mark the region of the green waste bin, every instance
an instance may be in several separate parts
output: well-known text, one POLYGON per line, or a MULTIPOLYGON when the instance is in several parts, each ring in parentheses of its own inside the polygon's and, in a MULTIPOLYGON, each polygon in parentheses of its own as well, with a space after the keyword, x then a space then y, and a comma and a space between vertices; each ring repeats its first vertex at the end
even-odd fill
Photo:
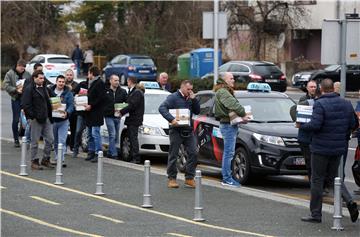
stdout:
POLYGON ((177 64, 177 69, 178 77, 181 78, 188 79, 190 75, 190 53, 186 53, 179 56, 178 55, 177 64))

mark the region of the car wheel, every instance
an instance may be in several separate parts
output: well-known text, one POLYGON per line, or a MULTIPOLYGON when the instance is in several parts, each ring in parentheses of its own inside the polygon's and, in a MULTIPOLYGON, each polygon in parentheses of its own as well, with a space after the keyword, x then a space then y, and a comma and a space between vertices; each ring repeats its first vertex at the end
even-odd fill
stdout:
POLYGON ((242 184, 246 184, 248 182, 250 175, 251 171, 250 170, 250 163, 248 154, 246 150, 242 147, 241 147, 237 149, 236 149, 234 158, 232 161, 232 170, 233 178, 238 181, 242 184))
POLYGON ((80 143, 83 152, 87 152, 88 150, 88 135, 89 131, 88 128, 86 128, 82 131, 81 138, 81 145, 80 143))
POLYGON ((125 74, 121 75, 120 80, 120 84, 126 86, 127 84, 127 79, 125 75, 123 75, 125 74))
POLYGON ((185 172, 186 163, 187 159, 187 154, 186 152, 183 144, 181 144, 178 155, 176 163, 176 166, 179 172, 185 172))
POLYGON ((130 140, 126 132, 125 132, 123 136, 121 138, 121 159, 125 161, 131 161, 130 150, 130 140))

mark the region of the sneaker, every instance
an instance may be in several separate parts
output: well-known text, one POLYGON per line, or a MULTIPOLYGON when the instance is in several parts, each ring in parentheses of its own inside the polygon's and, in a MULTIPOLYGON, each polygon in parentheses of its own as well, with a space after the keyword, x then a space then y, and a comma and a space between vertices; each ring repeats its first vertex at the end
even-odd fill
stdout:
POLYGON ((347 205, 348 210, 350 214, 351 220, 352 222, 356 222, 357 218, 358 220, 359 212, 357 207, 357 203, 352 201, 350 201, 347 205))
POLYGON ((185 186, 186 187, 193 188, 197 187, 196 186, 194 179, 185 179, 185 184, 184 182, 185 186))
POLYGON ((90 152, 89 154, 88 152, 87 158, 84 159, 87 161, 89 161, 95 158, 95 153, 94 152, 90 152))
POLYGON ((15 140, 14 143, 14 147, 19 148, 20 146, 19 140, 15 140))
POLYGON ((50 162, 48 158, 43 158, 41 162, 41 165, 51 169, 55 168, 54 167, 50 162))
POLYGON ((168 182, 168 188, 179 188, 179 186, 175 179, 169 179, 168 182))
POLYGON ((40 160, 36 159, 32 161, 31 164, 31 169, 34 170, 43 170, 43 167, 40 166, 39 161, 40 160))
POLYGON ((233 180, 229 181, 224 181, 224 180, 220 183, 224 186, 233 187, 241 187, 241 186, 237 181, 233 180))

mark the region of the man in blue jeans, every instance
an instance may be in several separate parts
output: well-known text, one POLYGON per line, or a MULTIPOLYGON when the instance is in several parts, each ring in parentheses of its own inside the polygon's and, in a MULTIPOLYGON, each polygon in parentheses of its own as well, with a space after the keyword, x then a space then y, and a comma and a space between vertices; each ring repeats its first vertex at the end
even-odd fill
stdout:
POLYGON ((246 116, 245 109, 240 105, 239 101, 235 98, 234 93, 234 79, 233 74, 226 72, 221 79, 219 79, 214 89, 216 93, 215 98, 215 116, 217 120, 220 120, 220 129, 224 142, 224 149, 222 159, 222 185, 234 187, 240 187, 240 183, 233 179, 232 174, 231 167, 231 163, 235 153, 235 149, 236 141, 238 130, 238 125, 231 125, 230 120, 229 113, 234 112, 243 119, 244 123, 249 119, 246 116))
POLYGON ((11 97, 12 119, 13 117, 12 124, 12 130, 14 141, 14 147, 20 147, 19 138, 19 127, 18 127, 21 109, 21 98, 23 91, 25 80, 31 80, 31 75, 25 70, 26 64, 25 60, 19 59, 15 67, 9 70, 5 75, 3 85, 5 90, 11 97))
POLYGON ((105 95, 105 112, 104 110, 105 121, 107 128, 109 136, 109 148, 107 156, 110 158, 117 158, 118 156, 116 145, 119 141, 120 114, 115 117, 115 112, 114 105, 118 103, 122 103, 126 102, 127 98, 127 94, 126 90, 121 88, 119 85, 119 77, 116 75, 111 75, 109 80, 110 86, 106 88, 105 95))
POLYGON ((85 122, 88 127, 90 127, 89 133, 88 148, 88 152, 89 156, 85 159, 97 164, 98 158, 98 152, 102 150, 102 145, 100 131, 100 126, 104 125, 105 89, 105 85, 100 76, 100 71, 97 66, 93 66, 88 70, 88 75, 89 85, 87 93, 88 99, 88 104, 85 108, 85 122))
POLYGON ((76 66, 77 72, 77 73, 78 78, 81 74, 81 64, 83 59, 83 55, 82 51, 79 46, 80 45, 76 44, 76 48, 73 50, 72 57, 71 57, 74 62, 76 66))

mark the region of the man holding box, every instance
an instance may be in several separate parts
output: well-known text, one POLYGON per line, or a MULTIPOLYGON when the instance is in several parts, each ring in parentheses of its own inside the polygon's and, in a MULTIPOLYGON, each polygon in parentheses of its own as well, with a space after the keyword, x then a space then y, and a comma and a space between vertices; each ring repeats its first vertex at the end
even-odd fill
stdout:
POLYGON ((181 144, 183 144, 188 155, 185 170, 185 186, 195 188, 194 176, 197 163, 197 158, 195 137, 193 133, 191 118, 193 114, 200 114, 200 105, 192 90, 193 88, 192 82, 188 80, 182 81, 180 89, 168 96, 166 100, 160 105, 159 110, 160 114, 170 123, 170 129, 169 134, 170 144, 167 167, 168 183, 168 188, 178 188, 179 186, 176 180, 177 173, 176 162, 181 144), (186 110, 188 114, 185 114, 186 110))
POLYGON ((118 142, 119 133, 120 119, 120 111, 122 107, 126 105, 127 94, 126 90, 121 88, 119 85, 119 77, 116 75, 110 75, 110 87, 106 88, 105 95, 105 112, 104 110, 105 121, 107 128, 109 137, 109 141, 108 158, 114 158, 118 157, 118 154, 116 146, 118 142))
POLYGON ((52 90, 54 96, 56 96, 52 98, 58 98, 57 105, 52 104, 52 115, 54 123, 53 124, 54 141, 55 157, 56 161, 59 157, 62 161, 63 167, 67 167, 64 160, 64 154, 66 150, 66 144, 67 134, 69 126, 69 118, 74 110, 73 99, 73 94, 65 84, 65 76, 59 75, 56 79, 56 85, 52 86, 51 90, 52 90), (58 144, 63 144, 62 154, 58 154, 58 144))
POLYGON ((12 117, 13 118, 12 123, 12 129, 15 147, 20 147, 18 125, 20 116, 21 108, 21 97, 23 93, 23 87, 26 80, 30 80, 31 76, 29 72, 25 71, 26 64, 25 60, 19 59, 15 67, 11 69, 6 73, 3 84, 4 88, 11 97, 12 117))

